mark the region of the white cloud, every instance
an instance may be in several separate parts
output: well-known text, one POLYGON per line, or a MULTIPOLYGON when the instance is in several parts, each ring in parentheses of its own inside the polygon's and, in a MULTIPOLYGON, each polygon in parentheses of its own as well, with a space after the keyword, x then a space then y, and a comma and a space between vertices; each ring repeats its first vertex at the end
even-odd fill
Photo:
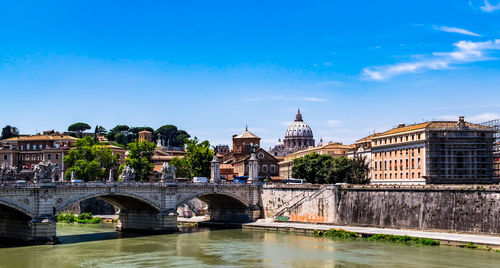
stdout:
POLYGON ((331 127, 335 127, 339 126, 343 124, 343 122, 338 120, 328 120, 327 123, 327 125, 331 127))
POLYGON ((300 99, 304 101, 317 102, 327 102, 330 100, 321 98, 313 97, 305 97, 300 99))
POLYGON ((330 62, 324 62, 323 65, 329 67, 333 66, 334 65, 330 62))
POLYGON ((454 44, 455 49, 450 52, 436 52, 428 56, 414 62, 398 63, 390 65, 367 67, 362 70, 365 79, 383 81, 398 75, 421 72, 431 70, 438 70, 450 68, 451 65, 459 64, 469 62, 490 60, 494 59, 487 56, 486 53, 493 50, 500 50, 500 39, 481 42, 465 41, 460 41, 454 44))
POLYGON ((500 10, 500 2, 495 5, 490 4, 488 0, 484 0, 484 6, 481 6, 480 9, 485 12, 493 12, 497 10, 500 10))
POLYGON ((434 29, 441 31, 453 33, 457 33, 465 35, 476 36, 481 36, 481 35, 470 31, 465 29, 455 27, 439 26, 433 26, 434 29))

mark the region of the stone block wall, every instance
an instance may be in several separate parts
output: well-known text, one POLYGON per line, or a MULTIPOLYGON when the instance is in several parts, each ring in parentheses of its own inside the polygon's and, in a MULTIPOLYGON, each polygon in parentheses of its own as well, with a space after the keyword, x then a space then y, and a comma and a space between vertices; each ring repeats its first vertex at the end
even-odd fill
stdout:
POLYGON ((500 186, 452 186, 447 186, 395 186, 377 187, 373 186, 346 188, 341 189, 336 222, 340 224, 403 228, 433 229, 485 233, 500 233, 500 186))

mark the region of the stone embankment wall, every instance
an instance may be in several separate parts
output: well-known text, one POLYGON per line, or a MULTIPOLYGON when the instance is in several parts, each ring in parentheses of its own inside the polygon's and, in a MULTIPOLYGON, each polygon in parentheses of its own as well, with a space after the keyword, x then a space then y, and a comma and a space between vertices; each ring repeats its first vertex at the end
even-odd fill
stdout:
POLYGON ((340 195, 336 223, 348 225, 362 225, 386 227, 428 229, 489 233, 500 233, 500 186, 482 186, 464 185, 430 186, 368 186, 345 187, 339 191, 340 195))
POLYGON ((288 186, 266 186, 262 190, 262 200, 266 217, 281 221, 291 221, 329 223, 341 225, 356 225, 401 228, 431 229, 500 234, 500 186, 449 185, 405 186, 379 186, 375 185, 359 186, 347 185, 323 187, 304 185, 292 189, 288 186), (298 197, 291 198, 295 196, 304 196, 301 201, 297 202, 298 197), (290 199, 294 202, 287 203, 290 199))

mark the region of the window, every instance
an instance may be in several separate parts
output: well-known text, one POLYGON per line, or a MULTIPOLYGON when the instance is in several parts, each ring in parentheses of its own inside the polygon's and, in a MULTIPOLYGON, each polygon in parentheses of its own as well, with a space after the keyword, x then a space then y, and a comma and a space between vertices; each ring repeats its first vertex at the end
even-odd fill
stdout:
POLYGON ((27 144, 27 148, 26 146, 27 150, 30 150, 30 144, 27 144))
POLYGON ((421 138, 421 134, 417 134, 417 139, 420 140, 421 138))
POLYGON ((387 161, 384 161, 384 170, 388 169, 387 168, 387 161))
POLYGON ((275 165, 271 165, 270 168, 271 173, 275 173, 276 168, 275 165))
POLYGON ((263 165, 262 168, 262 172, 267 172, 267 165, 263 165))
POLYGON ((419 171, 418 173, 418 178, 422 177, 421 176, 421 173, 419 171))
POLYGON ((42 144, 39 144, 39 150, 42 150, 42 144))
POLYGON ((417 168, 420 168, 421 159, 419 157, 417 160, 417 168))
POLYGON ((3 158, 5 160, 7 160, 8 156, 6 155, 4 155, 3 158))
POLYGON ((390 175, 390 179, 392 179, 392 174, 392 173, 388 175, 390 175))
POLYGON ((387 174, 384 174, 384 179, 387 179, 387 174))
POLYGON ((52 159, 51 154, 48 154, 48 160, 51 160, 52 159))
POLYGON ((377 170, 377 162, 375 162, 375 166, 374 169, 377 170))
POLYGON ((29 155, 26 155, 26 160, 30 161, 29 160, 29 155))
POLYGON ((375 174, 375 179, 377 179, 377 175, 379 174, 375 174))
POLYGON ((411 168, 414 169, 414 159, 412 159, 411 164, 411 168))
POLYGON ((392 160, 389 160, 389 170, 392 170, 392 160))
POLYGON ((117 153, 119 154, 116 154, 117 159, 119 160, 121 156, 121 154, 117 153))
POLYGON ((59 159, 59 154, 55 154, 55 159, 59 159))
POLYGON ((414 176, 414 172, 412 172, 411 177, 413 180, 414 176))
POLYGON ((420 153, 420 146, 417 150, 417 153, 421 154, 420 153))
POLYGON ((393 174, 395 175, 394 178, 397 179, 397 173, 393 174))
POLYGON ((415 140, 415 135, 413 135, 415 134, 411 135, 411 139, 414 140, 415 140))
POLYGON ((408 171, 406 174, 406 179, 408 179, 408 171))
POLYGON ((20 150, 23 150, 23 145, 21 145, 20 148, 20 150))

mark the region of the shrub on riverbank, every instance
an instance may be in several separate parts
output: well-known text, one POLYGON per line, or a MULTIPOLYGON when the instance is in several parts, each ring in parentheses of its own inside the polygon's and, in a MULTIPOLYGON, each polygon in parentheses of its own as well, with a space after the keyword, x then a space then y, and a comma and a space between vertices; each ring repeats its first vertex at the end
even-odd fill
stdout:
POLYGON ((96 224, 101 222, 103 220, 99 217, 93 217, 91 213, 82 213, 77 216, 71 213, 67 213, 69 214, 59 214, 56 220, 60 223, 68 223, 89 224, 96 224))
MULTIPOLYGON (((440 245, 440 242, 432 239, 426 238, 422 238, 406 236, 380 234, 376 234, 367 236, 366 239, 372 241, 386 241, 396 243, 400 243, 410 245, 416 245, 435 246, 440 245)), ((361 234, 340 229, 331 229, 327 231, 322 231, 314 230, 313 235, 317 237, 324 237, 334 239, 363 239, 363 236, 361 234)))
POLYGON ((440 245, 440 242, 432 239, 426 238, 411 237, 406 235, 402 236, 396 235, 380 234, 376 234, 369 237, 368 236, 368 240, 375 241, 386 241, 398 243, 402 243, 412 245, 424 245, 433 246, 440 245))

